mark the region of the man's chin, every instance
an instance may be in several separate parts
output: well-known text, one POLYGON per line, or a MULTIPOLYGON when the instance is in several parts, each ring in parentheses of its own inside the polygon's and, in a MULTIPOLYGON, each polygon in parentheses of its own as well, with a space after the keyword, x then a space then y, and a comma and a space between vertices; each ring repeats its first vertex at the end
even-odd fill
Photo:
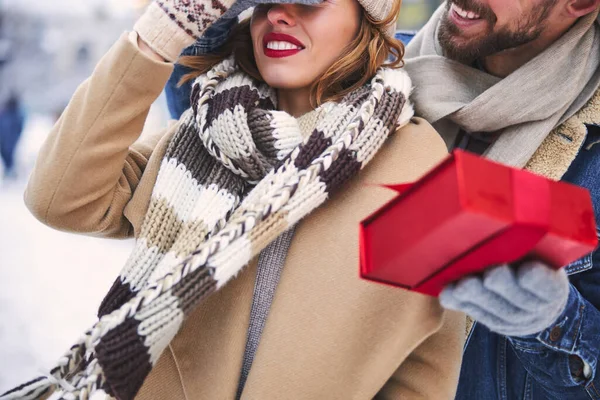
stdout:
POLYGON ((479 58, 482 43, 486 41, 486 34, 469 34, 463 32, 445 17, 440 27, 438 34, 438 39, 445 57, 466 64, 471 64, 479 58))
POLYGON ((473 53, 470 49, 453 46, 442 46, 443 54, 446 58, 459 62, 466 65, 472 65, 479 57, 473 53))

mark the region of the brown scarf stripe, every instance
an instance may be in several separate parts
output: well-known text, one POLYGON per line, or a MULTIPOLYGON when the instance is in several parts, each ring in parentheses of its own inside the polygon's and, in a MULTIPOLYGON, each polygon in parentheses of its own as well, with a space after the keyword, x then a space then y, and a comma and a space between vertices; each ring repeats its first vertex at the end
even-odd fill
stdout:
POLYGON ((116 310, 135 296, 135 293, 130 284, 123 281, 123 277, 119 276, 114 282, 107 294, 99 306, 97 314, 98 318, 109 314, 116 310))
POLYGON ((250 86, 246 85, 243 86, 224 90, 214 94, 210 107, 208 107, 206 118, 207 121, 214 121, 226 111, 233 113, 237 107, 242 107, 247 114, 256 107, 267 110, 273 110, 275 106, 270 98, 266 97, 250 86))
POLYGON ((275 165, 279 164, 278 156, 281 149, 286 148, 292 149, 299 145, 301 138, 293 137, 285 137, 272 123, 277 123, 273 113, 260 109, 255 109, 250 112, 248 116, 248 124, 253 133, 252 135, 256 143, 257 148, 271 163, 275 165))
POLYGON ((178 284, 173 287, 173 294, 178 297, 180 306, 186 316, 190 314, 194 310, 194 306, 198 304, 203 299, 215 291, 217 287, 217 282, 214 277, 214 269, 208 267, 199 269, 182 279, 178 284))
POLYGON ((332 138, 326 138, 324 133, 321 131, 315 130, 306 143, 300 147, 300 151, 294 162, 296 167, 301 170, 307 168, 313 160, 315 154, 320 154, 330 147, 332 143, 332 138))
POLYGON ((173 139, 167 151, 171 158, 176 160, 192 174, 192 178, 205 186, 216 184, 222 188, 230 190, 231 193, 237 193, 242 191, 246 185, 245 181, 228 170, 221 167, 209 154, 196 133, 196 127, 193 115, 189 109, 183 116, 184 121, 181 128, 173 139), (180 143, 176 147, 175 143, 180 143))
POLYGON ((111 394, 124 398, 133 399, 141 386, 146 376, 150 373, 152 367, 148 350, 144 343, 144 339, 137 334, 140 322, 134 318, 129 318, 113 330, 108 332, 100 341, 96 347, 96 357, 104 369, 106 378, 111 394))
POLYGON ((339 154, 337 158, 329 169, 323 170, 320 174, 320 180, 325 183, 328 193, 333 193, 339 189, 342 185, 359 172, 362 167, 362 164, 356 160, 355 152, 349 149, 345 149, 339 154))
MULTIPOLYGON (((150 360, 150 350, 144 342, 144 337, 138 334, 141 322, 135 318, 129 318, 125 323, 121 324, 104 337, 96 347, 98 361, 104 370, 111 372, 106 374, 106 378, 110 385, 111 392, 127 399, 132 399, 142 386, 145 378, 152 368, 150 360)), ((193 311, 193 307, 216 290, 217 283, 213 276, 213 268, 202 268, 193 272, 184 278, 172 288, 173 297, 177 299, 177 306, 187 315, 193 311)), ((155 310, 153 314, 158 314, 173 307, 168 301, 155 310)))
POLYGON ((372 81, 339 103, 326 103, 317 110, 314 128, 305 126, 301 131, 297 120, 285 113, 273 110, 276 99, 272 90, 240 72, 232 59, 227 59, 196 81, 192 91, 193 108, 184 115, 163 159, 147 213, 133 253, 102 305, 102 317, 64 356, 52 371, 53 380, 44 378, 23 387, 0 400, 39 399, 38 393, 49 388, 54 381, 66 381, 59 390, 68 398, 83 399, 105 386, 120 400, 132 400, 151 369, 183 323, 199 302, 234 278, 248 262, 279 236, 326 201, 339 187, 353 178, 378 150, 397 125, 406 123, 412 116, 411 112, 402 113, 402 105, 411 89, 410 81, 403 71, 380 70, 372 81), (305 139, 302 132, 313 132, 305 139))

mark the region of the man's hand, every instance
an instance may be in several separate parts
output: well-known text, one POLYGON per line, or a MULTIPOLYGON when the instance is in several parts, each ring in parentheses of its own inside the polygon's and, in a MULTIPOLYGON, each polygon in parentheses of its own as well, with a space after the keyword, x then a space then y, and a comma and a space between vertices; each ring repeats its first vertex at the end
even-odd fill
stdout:
POLYGON ((568 278, 564 269, 554 270, 542 263, 536 261, 525 263, 517 268, 504 265, 486 271, 482 277, 470 276, 446 287, 440 296, 441 304, 446 308, 464 312, 496 333, 508 336, 524 336, 538 333, 551 326, 563 312, 568 300, 570 286, 568 278))

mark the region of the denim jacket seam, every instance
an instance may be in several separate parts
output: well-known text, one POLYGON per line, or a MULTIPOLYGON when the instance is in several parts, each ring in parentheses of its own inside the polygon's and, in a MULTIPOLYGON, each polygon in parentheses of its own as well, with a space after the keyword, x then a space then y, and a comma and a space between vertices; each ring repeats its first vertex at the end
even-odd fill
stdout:
POLYGON ((540 347, 531 347, 521 344, 522 342, 517 341, 515 340, 511 340, 512 345, 515 349, 530 353, 537 354, 545 353, 546 349, 544 345, 540 344, 540 347))
POLYGON ((595 383, 592 381, 586 386, 586 390, 590 396, 592 398, 593 398, 591 393, 589 389, 588 391, 588 388, 591 388, 595 394, 595 398, 598 399, 600 399, 600 393, 596 388, 595 383))
POLYGON ((523 394, 524 400, 529 400, 533 399, 532 392, 532 379, 531 375, 527 372, 526 374, 525 389, 523 394))
POLYGON ((507 356, 507 346, 508 338, 504 336, 499 343, 501 347, 499 350, 498 365, 498 372, 499 376, 497 389, 501 400, 507 400, 506 386, 507 380, 506 360, 507 356))
POLYGON ((565 268, 565 270, 569 276, 574 275, 581 272, 586 271, 593 268, 593 261, 592 259, 593 253, 591 253, 572 263, 565 268))
POLYGON ((579 302, 581 303, 578 308, 578 314, 576 314, 576 325, 573 330, 572 336, 570 337, 571 341, 571 345, 569 347, 563 346, 560 342, 555 345, 550 343, 549 341, 541 337, 541 333, 538 337, 538 340, 546 346, 553 350, 565 352, 569 354, 576 354, 577 341, 581 328, 583 321, 583 317, 585 309, 585 302, 579 302))
POLYGON ((585 303, 583 301, 579 308, 579 313, 580 317, 579 319, 577 328, 575 332, 573 332, 573 336, 572 336, 571 340, 573 344, 572 347, 572 351, 574 351, 576 346, 577 338, 579 337, 579 333, 581 329, 583 323, 585 307, 585 303))

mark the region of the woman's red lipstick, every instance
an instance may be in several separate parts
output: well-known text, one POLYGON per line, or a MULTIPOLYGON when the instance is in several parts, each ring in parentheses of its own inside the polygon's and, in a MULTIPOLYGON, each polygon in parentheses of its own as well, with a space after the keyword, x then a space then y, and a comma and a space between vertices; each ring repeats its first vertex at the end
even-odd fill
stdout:
POLYGON ((267 57, 276 58, 282 58, 291 56, 296 54, 304 49, 304 45, 300 41, 294 37, 286 34, 272 32, 265 35, 263 42, 264 47, 264 52, 267 57), (291 44, 298 47, 294 49, 274 49, 268 48, 268 42, 286 42, 291 44))

